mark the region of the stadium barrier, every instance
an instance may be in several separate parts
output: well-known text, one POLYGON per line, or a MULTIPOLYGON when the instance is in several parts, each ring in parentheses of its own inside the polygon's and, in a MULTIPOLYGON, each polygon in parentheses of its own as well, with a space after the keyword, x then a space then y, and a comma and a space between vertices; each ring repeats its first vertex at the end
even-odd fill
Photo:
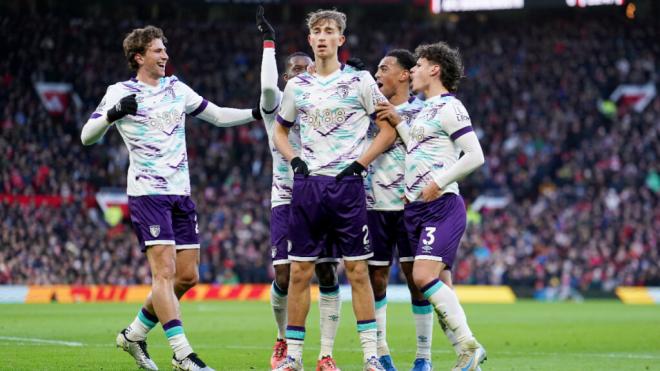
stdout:
POLYGON ((660 304, 660 287, 622 287, 617 288, 615 292, 618 297, 623 303, 628 304, 660 304))
MULTIPOLYGON (((44 286, 32 285, 26 286, 14 285, 0 286, 0 303, 73 303, 96 302, 115 302, 138 303, 143 301, 150 291, 150 286, 146 285, 125 286, 105 285, 50 285, 44 286)), ((200 284, 187 292, 181 300, 186 301, 215 301, 224 300, 247 301, 269 301, 270 295, 270 285, 264 284, 214 285, 206 284, 200 284)), ((461 301, 465 303, 514 303, 517 297, 508 286, 457 286, 456 291, 461 301)), ((403 285, 390 285, 388 289, 388 302, 409 302, 410 298, 407 286, 403 285)), ((349 285, 342 285, 340 289, 342 301, 351 301, 351 291, 349 285)), ((319 293, 318 286, 312 285, 312 300, 318 300, 319 293)))

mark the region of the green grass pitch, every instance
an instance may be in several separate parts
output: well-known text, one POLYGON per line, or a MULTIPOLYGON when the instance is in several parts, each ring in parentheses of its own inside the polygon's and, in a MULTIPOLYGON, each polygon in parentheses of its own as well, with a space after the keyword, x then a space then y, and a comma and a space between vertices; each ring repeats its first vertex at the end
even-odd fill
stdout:
MULTIPOLYGON (((629 306, 613 301, 595 301, 578 304, 549 304, 521 301, 511 305, 465 305, 471 327, 488 352, 488 361, 482 365, 482 370, 660 370, 660 306, 629 306)), ((49 305, 0 305, 0 370, 135 370, 135 366, 129 355, 114 347, 115 334, 130 322, 140 306, 136 304, 53 304, 49 305)), ((269 304, 264 302, 203 302, 182 304, 185 331, 194 348, 207 363, 219 370, 267 370, 271 347, 275 337, 275 327, 269 304)), ((400 370, 409 370, 415 351, 414 326, 409 305, 389 303, 388 308, 388 338, 394 361, 400 370)), ((342 370, 361 370, 361 353, 351 306, 345 302, 335 347, 335 358, 342 370)), ((304 359, 307 370, 315 370, 318 347, 318 307, 313 303, 308 320, 304 359)), ((433 341, 433 362, 435 370, 449 370, 455 361, 455 357, 437 323, 433 341)), ((148 338, 151 355, 162 370, 170 369, 171 353, 161 328, 157 326, 148 338)))

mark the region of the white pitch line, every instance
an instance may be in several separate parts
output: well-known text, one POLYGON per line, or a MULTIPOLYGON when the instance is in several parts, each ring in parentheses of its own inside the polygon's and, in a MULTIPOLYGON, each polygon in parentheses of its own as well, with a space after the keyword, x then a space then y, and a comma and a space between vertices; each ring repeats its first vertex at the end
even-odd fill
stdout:
POLYGON ((47 344, 60 345, 74 347, 79 347, 84 345, 83 343, 57 340, 42 339, 36 338, 13 337, 5 336, 0 336, 0 340, 5 340, 19 342, 25 342, 41 344, 47 344))

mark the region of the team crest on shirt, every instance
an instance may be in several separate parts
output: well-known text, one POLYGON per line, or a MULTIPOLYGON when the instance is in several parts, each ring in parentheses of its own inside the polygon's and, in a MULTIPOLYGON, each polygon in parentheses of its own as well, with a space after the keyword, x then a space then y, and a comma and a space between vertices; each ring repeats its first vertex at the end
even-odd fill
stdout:
POLYGON ((339 97, 343 99, 347 97, 348 96, 350 91, 350 87, 347 85, 339 85, 337 88, 337 93, 339 97))
POLYGON ((424 128, 422 127, 414 127, 411 132, 411 137, 413 137, 417 142, 421 142, 424 138, 424 128))
POLYGON ((155 238, 159 236, 160 232, 160 225, 152 225, 149 227, 149 231, 151 235, 151 236, 155 238))

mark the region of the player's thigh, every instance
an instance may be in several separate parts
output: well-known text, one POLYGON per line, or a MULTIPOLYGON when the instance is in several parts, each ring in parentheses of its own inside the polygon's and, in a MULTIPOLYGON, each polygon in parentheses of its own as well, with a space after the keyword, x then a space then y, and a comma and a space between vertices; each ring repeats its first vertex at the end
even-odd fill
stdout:
POLYGON ((176 277, 177 281, 183 284, 192 285, 196 284, 199 278, 200 249, 184 249, 182 250, 177 250, 176 257, 176 277))
POLYGON ((137 236, 143 251, 146 251, 150 246, 161 245, 175 245, 174 231, 172 227, 172 216, 173 204, 171 196, 129 196, 128 204, 130 216, 134 231, 137 236))
POLYGON ((146 253, 153 277, 157 278, 174 279, 176 271, 176 255, 174 245, 154 245, 148 247, 146 253))
POLYGON ((172 227, 177 250, 196 249, 200 249, 199 238, 199 233, 198 222, 195 204, 190 196, 177 196, 176 201, 172 213, 172 227))

